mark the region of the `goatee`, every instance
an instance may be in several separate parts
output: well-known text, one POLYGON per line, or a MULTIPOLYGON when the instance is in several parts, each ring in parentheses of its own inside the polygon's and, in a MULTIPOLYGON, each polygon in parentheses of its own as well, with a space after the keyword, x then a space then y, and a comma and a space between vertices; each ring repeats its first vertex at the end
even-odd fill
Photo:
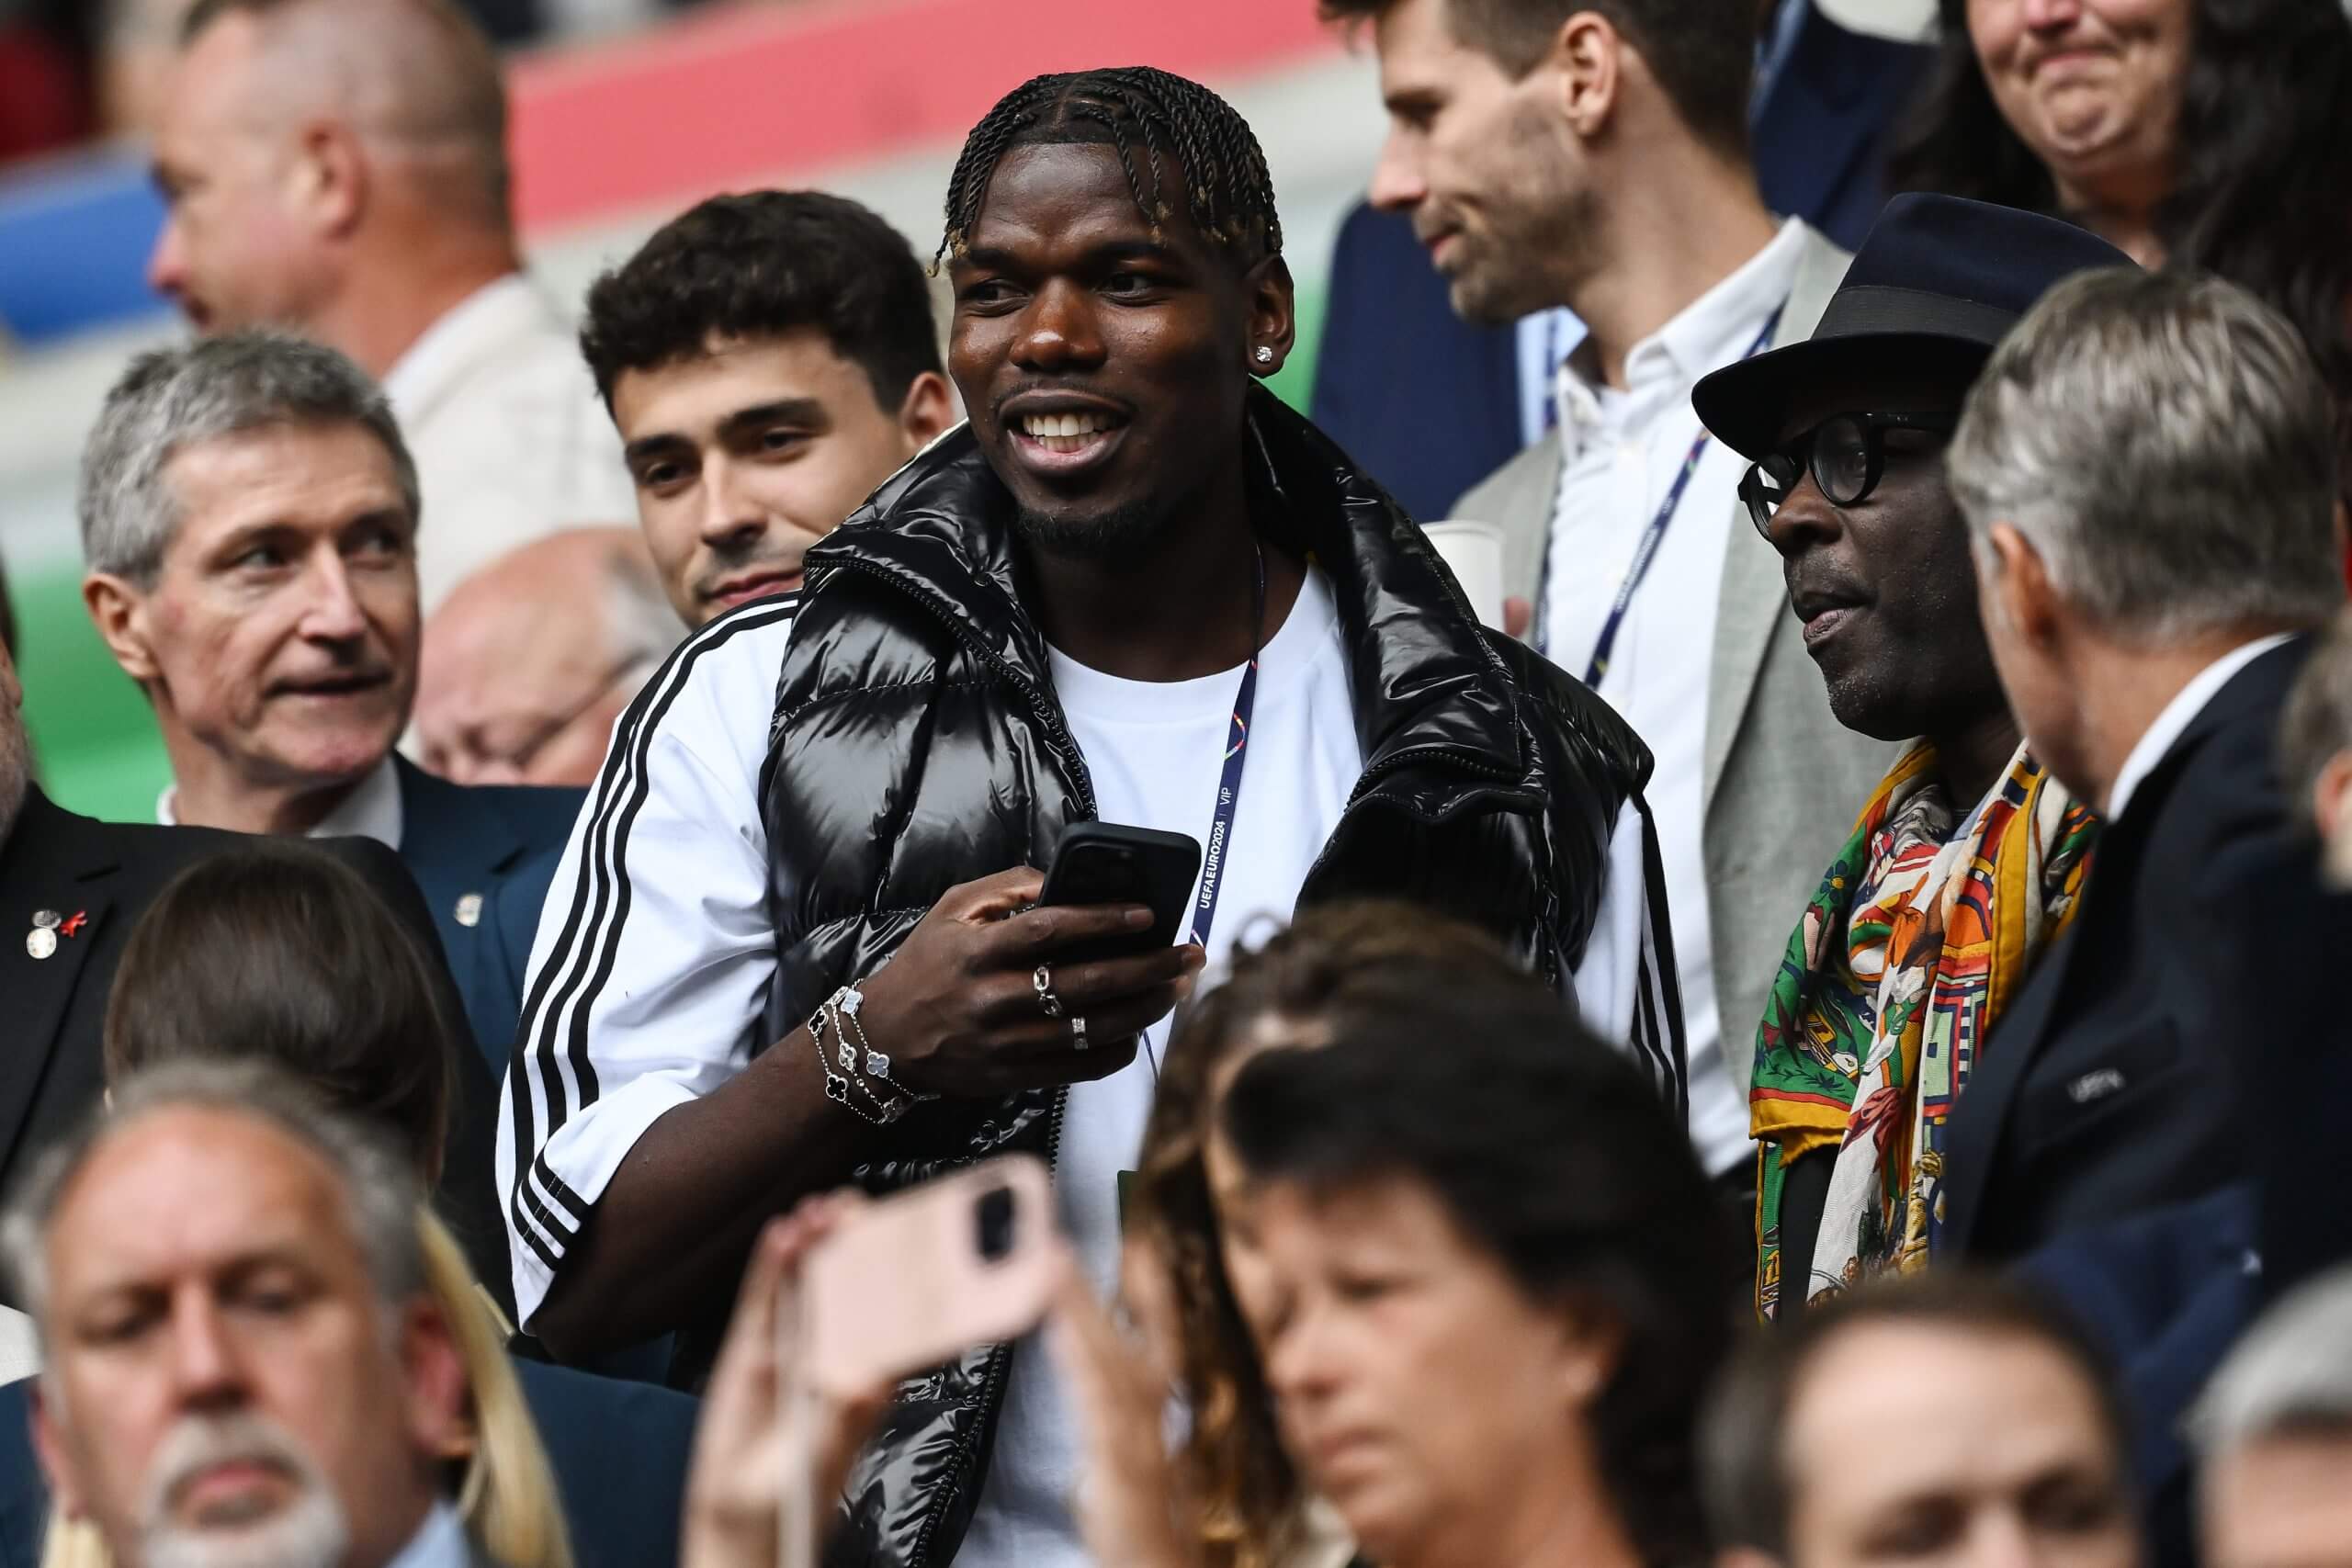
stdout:
POLYGON ((1136 555, 1158 537, 1170 512, 1162 504, 1139 501, 1104 513, 1082 516, 1049 516, 1023 510, 1015 513, 1014 529, 1023 542, 1042 554, 1092 562, 1112 562, 1136 555))

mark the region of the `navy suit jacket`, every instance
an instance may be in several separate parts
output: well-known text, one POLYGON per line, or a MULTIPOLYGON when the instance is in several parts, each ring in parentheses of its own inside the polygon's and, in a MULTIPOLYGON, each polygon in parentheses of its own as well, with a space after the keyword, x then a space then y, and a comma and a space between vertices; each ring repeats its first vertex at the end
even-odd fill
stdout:
POLYGON ((458 785, 395 757, 402 809, 401 857, 424 895, 464 1000, 473 1034, 494 1074, 503 1077, 521 1011, 524 971, 542 905, 585 792, 577 788, 458 785))
POLYGON ((2304 1085, 2265 1078, 2278 1008, 2330 983, 2343 954, 2328 949, 2327 899, 2308 854, 2286 875, 2278 851, 2298 836, 2274 758, 2279 712, 2310 645, 2301 637, 2256 658, 2217 692, 2102 833, 2076 914, 1996 1024, 1946 1128, 1943 1253, 1948 1258, 2005 1265, 2076 1232, 2099 1230, 2139 1213, 2192 1201, 2259 1175, 2256 1149, 2269 1133, 2256 1114, 2266 1083, 2294 1096, 2304 1085), (2265 916, 2294 910, 2290 932, 2265 916))
MULTIPOLYGON (((554 1470, 579 1568, 639 1568, 676 1563, 684 1484, 699 1402, 681 1393, 516 1359, 514 1370, 554 1470)), ((31 1379, 0 1385, 0 1568, 38 1568, 50 1497, 30 1441, 31 1379)))
POLYGON ((1857 249, 1886 200, 1883 168, 1887 130, 1899 117, 1936 51, 1929 46, 1884 40, 1846 31, 1807 3, 1789 54, 1752 108, 1751 149, 1760 192, 1772 212, 1801 218, 1849 252, 1857 249))

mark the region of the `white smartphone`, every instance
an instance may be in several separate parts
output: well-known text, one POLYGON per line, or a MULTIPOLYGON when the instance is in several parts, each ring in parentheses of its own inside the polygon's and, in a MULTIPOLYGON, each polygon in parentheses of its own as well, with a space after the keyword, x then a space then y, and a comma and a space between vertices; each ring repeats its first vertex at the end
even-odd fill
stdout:
POLYGON ((1059 1251, 1049 1175, 1044 1162, 1025 1154, 992 1159, 870 1204, 849 1216, 805 1261, 803 1279, 807 1366, 812 1383, 828 1393, 851 1394, 938 1366, 974 1346, 1018 1337, 1041 1322, 1054 1291, 1059 1251))

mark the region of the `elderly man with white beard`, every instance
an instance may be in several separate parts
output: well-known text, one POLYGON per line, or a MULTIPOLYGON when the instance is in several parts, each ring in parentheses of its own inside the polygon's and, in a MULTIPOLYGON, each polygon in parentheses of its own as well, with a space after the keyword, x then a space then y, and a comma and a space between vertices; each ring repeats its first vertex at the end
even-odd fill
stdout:
POLYGON ((466 1442, 467 1374, 450 1325, 428 1292, 416 1218, 422 1198, 408 1163, 372 1132, 320 1111, 301 1091, 254 1064, 175 1064, 119 1085, 112 1110, 45 1154, 0 1221, 0 1248, 37 1324, 47 1358, 35 1406, 34 1442, 62 1514, 93 1524, 120 1568, 484 1568, 442 1487, 446 1461, 466 1442))

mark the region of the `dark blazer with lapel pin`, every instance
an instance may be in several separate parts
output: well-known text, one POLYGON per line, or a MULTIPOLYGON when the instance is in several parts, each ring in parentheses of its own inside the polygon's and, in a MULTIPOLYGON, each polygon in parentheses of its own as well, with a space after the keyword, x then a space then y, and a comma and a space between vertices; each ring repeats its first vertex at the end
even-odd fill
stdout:
POLYGON ((2300 875, 2279 875, 2279 847, 2295 835, 2273 750, 2281 704, 2309 649, 2301 637, 2256 658, 2215 694, 2103 833, 2076 917, 1994 1030, 1947 1125, 1944 1255, 2005 1264, 2068 1234, 2099 1229, 2141 1213, 2200 1198, 2251 1176, 2253 1126, 2242 1088, 2259 1081, 2278 990, 2325 985, 2344 958, 2313 946, 2329 923, 2304 921, 2305 943, 2282 950, 2256 916, 2280 904, 2318 908, 2324 897, 2307 853, 2300 875))
MULTIPOLYGON (((99 1101, 103 1088, 102 1029, 108 997, 130 933, 147 906, 178 872, 244 840, 243 836, 213 829, 101 822, 63 810, 34 788, 0 851, 0 1192, 14 1185, 36 1151, 67 1130, 99 1101), (34 958, 26 941, 42 909, 80 923, 44 958, 34 958)), ((458 1035, 446 1175, 435 1202, 484 1281, 503 1299, 511 1285, 492 1174, 498 1077, 483 1071, 452 987, 442 998, 458 1035)), ((438 952, 431 918, 398 856, 371 840, 315 840, 316 847, 352 866, 385 898, 428 954, 438 952)), ((0 1304, 19 1305, 6 1292, 0 1304)))
POLYGON ((453 975, 458 978, 473 1033, 494 1077, 503 1074, 520 1014, 522 976, 542 903, 585 793, 580 788, 458 785, 394 757, 402 808, 401 857, 424 896, 453 975))

